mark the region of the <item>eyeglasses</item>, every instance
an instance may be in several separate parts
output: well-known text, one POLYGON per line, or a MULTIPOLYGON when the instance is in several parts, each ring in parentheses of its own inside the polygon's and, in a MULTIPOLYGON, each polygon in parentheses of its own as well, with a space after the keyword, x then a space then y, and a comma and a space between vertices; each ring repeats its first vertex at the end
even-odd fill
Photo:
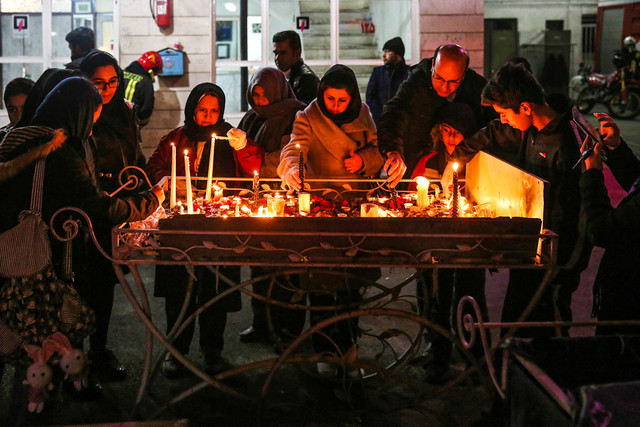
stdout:
POLYGON ((431 69, 432 78, 438 82, 443 85, 445 84, 452 85, 456 85, 454 86, 460 85, 464 77, 464 75, 460 78, 456 80, 446 80, 444 79, 436 73, 433 67, 431 69))
POLYGON ((98 89, 104 91, 108 89, 106 88, 117 88, 117 87, 119 83, 119 79, 118 78, 114 78, 106 82, 102 80, 92 81, 92 82, 98 89))

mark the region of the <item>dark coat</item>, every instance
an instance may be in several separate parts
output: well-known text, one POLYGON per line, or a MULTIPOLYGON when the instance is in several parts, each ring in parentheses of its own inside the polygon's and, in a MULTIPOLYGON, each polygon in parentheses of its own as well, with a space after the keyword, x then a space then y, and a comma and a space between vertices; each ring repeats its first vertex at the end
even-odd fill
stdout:
POLYGON ((366 92, 366 102, 369 107, 375 123, 378 124, 382 113, 383 107, 389 100, 395 96, 400 86, 409 76, 409 67, 403 60, 395 64, 379 66, 374 68, 369 80, 366 92))
MULTIPOLYGON (((587 170, 581 177, 580 186, 586 219, 587 232, 593 244, 605 249, 594 283, 594 313, 598 320, 640 320, 640 253, 640 162, 624 142, 620 147, 607 153, 607 164, 622 187, 630 192, 616 208, 612 207, 604 181, 603 172, 597 169, 587 170), (637 180, 633 186, 633 179, 637 180)), ((600 334, 640 333, 640 327, 636 326, 631 327, 599 326, 596 332, 600 334)))
MULTIPOLYGON (((427 58, 411 68, 409 78, 401 84, 396 96, 385 104, 378 126, 378 135, 380 148, 383 153, 398 151, 402 156, 407 167, 405 178, 409 178, 419 158, 419 154, 431 151, 433 147, 433 143, 430 132, 435 122, 439 108, 449 101, 437 95, 431 84, 431 66, 433 58, 427 58)), ((487 83, 486 79, 471 69, 467 69, 453 101, 467 104, 472 110, 476 119, 477 126, 482 127, 495 115, 491 109, 481 106, 480 99, 482 90, 487 83)))
POLYGON ((133 103, 135 113, 141 127, 145 126, 149 121, 154 109, 154 88, 153 83, 149 74, 137 61, 133 61, 124 71, 125 99, 133 103))
POLYGON ((292 66, 287 80, 293 89, 297 99, 307 105, 314 99, 316 98, 319 82, 319 78, 315 74, 301 59, 300 61, 292 66))

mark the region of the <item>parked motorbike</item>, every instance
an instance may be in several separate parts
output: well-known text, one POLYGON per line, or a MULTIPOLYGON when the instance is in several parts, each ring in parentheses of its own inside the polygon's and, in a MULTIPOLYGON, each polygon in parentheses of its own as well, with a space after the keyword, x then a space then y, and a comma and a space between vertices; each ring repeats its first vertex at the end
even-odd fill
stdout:
POLYGON ((601 103, 606 105, 610 114, 614 117, 622 119, 629 119, 637 116, 640 112, 640 82, 629 77, 623 78, 623 73, 621 69, 609 74, 594 73, 589 67, 584 67, 584 64, 580 64, 579 74, 572 79, 570 83, 573 91, 579 90, 575 103, 577 108, 583 113, 587 113, 594 107, 596 103, 601 103))

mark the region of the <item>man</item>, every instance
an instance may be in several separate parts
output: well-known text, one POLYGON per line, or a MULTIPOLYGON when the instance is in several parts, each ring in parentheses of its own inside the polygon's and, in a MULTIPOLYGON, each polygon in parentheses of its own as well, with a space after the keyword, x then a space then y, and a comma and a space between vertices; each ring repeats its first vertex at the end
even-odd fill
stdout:
POLYGON ((378 127, 378 137, 380 149, 388 158, 384 168, 388 173, 393 186, 404 176, 409 178, 419 158, 430 151, 433 147, 431 132, 438 110, 447 103, 453 101, 469 105, 474 113, 477 125, 483 127, 492 116, 491 110, 480 106, 480 94, 487 80, 469 68, 469 56, 463 48, 454 44, 439 46, 433 58, 424 59, 411 69, 410 77, 400 86, 397 94, 384 106, 378 127))
POLYGON ((397 92, 401 83, 406 80, 409 74, 409 68, 405 62, 404 57, 405 48, 401 37, 396 37, 384 43, 382 57, 384 65, 374 68, 367 87, 366 96, 366 102, 370 109, 375 123, 378 124, 383 107, 397 92))
POLYGON ((65 67, 69 69, 78 69, 81 62, 88 52, 95 48, 95 35, 93 30, 87 27, 77 27, 66 35, 65 39, 68 43, 71 55, 72 62, 65 64, 65 67))
MULTIPOLYGON (((482 104, 493 108, 500 115, 500 120, 495 120, 470 139, 457 146, 454 155, 459 154, 462 159, 469 159, 479 150, 492 151, 497 154, 502 153, 526 171, 548 181, 550 185, 545 194, 543 227, 552 230, 559 236, 557 244, 559 271, 527 321, 554 321, 553 289, 558 288, 557 308, 564 321, 571 321, 571 295, 578 288, 581 272, 588 264, 591 248, 579 224, 581 219, 580 194, 578 185, 581 172, 579 168, 573 168, 579 157, 580 138, 571 120, 570 104, 566 97, 557 95, 545 98, 544 91, 533 75, 521 65, 505 63, 482 91, 482 104)), ((542 281, 543 271, 512 269, 501 318, 505 322, 516 321, 528 304, 542 281)), ((526 328, 519 331, 520 336, 549 336, 555 332, 549 328, 526 328)))
POLYGON ((294 31, 288 30, 276 33, 273 37, 273 48, 274 58, 277 68, 283 72, 293 89, 297 99, 308 105, 316 96, 319 83, 319 79, 311 69, 305 64, 301 58, 301 41, 299 35, 294 31))
POLYGON ((6 85, 3 97, 8 116, 10 123, 1 129, 3 131, 7 130, 15 125, 19 121, 22 116, 23 108, 27 97, 35 83, 32 79, 18 77, 12 80, 6 85))
POLYGON ((162 59, 159 53, 154 51, 150 51, 143 54, 138 60, 134 61, 124 70, 125 90, 125 98, 133 103, 135 114, 141 127, 145 126, 149 121, 154 108, 154 87, 155 75, 161 74, 163 70, 163 64, 162 59))

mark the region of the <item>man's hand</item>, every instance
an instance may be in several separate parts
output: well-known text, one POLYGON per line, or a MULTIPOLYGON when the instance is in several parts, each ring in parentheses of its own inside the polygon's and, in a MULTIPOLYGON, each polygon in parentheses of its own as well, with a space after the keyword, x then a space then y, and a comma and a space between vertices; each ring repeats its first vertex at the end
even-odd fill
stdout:
POLYGON ((353 173, 357 173, 362 167, 364 163, 362 157, 351 149, 350 153, 350 157, 344 160, 344 165, 348 172, 353 173))
POLYGON ((600 123, 601 127, 601 135, 602 135, 604 144, 610 149, 613 150, 617 148, 621 143, 619 126, 615 122, 610 116, 604 113, 593 113, 600 123))
POLYGON ((286 170, 282 178, 283 183, 290 188, 294 190, 299 191, 301 187, 301 182, 299 176, 298 167, 294 166, 286 170))
POLYGON ((389 152, 387 155, 387 160, 384 165, 383 168, 387 171, 388 177, 387 181, 392 188, 395 187, 402 178, 406 172, 407 168, 402 158, 399 153, 395 152, 389 152))
MULTIPOLYGON (((596 168, 602 170, 604 162, 604 152, 602 143, 600 141, 595 145, 593 154, 588 157, 584 160, 585 166, 587 170, 589 169, 596 168)), ((587 137, 584 142, 581 148, 581 152, 584 152, 591 143, 592 142, 590 137, 587 137)))
POLYGON ((151 187, 150 191, 155 195, 159 202, 159 204, 162 204, 165 199, 165 195, 164 191, 161 186, 160 186, 156 184, 152 187, 151 187))
POLYGON ((232 128, 227 133, 227 135, 230 146, 236 150, 244 149, 247 143, 246 138, 246 133, 240 129, 232 128))

